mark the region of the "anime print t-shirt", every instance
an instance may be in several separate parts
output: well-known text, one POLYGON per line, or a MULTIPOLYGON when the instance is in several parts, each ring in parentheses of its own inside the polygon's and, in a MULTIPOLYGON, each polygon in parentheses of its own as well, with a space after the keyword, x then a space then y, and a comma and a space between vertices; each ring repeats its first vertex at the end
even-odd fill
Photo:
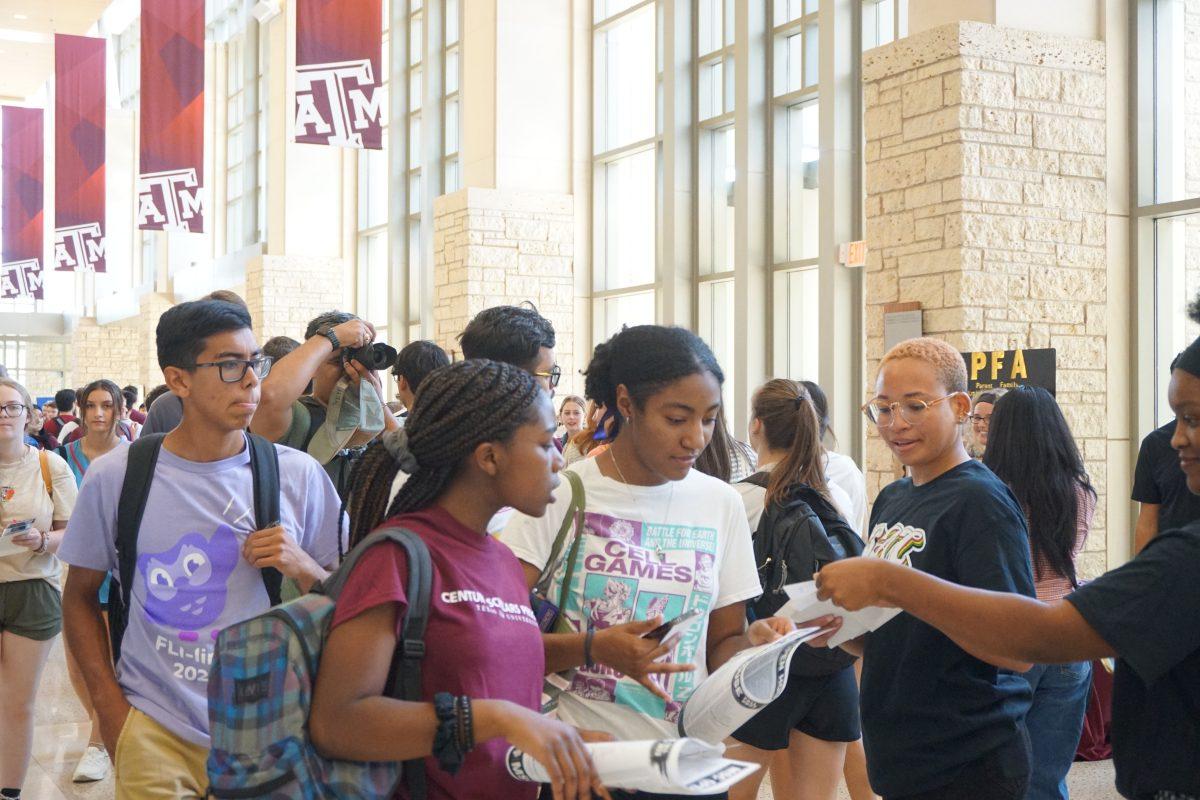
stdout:
MULTIPOLYGON (((267 611, 270 602, 260 573, 242 557, 241 546, 256 526, 248 448, 233 457, 213 462, 191 462, 163 448, 160 452, 139 533, 137 562, 128 620, 116 677, 129 703, 184 740, 203 746, 208 746, 207 682, 216 636, 220 629, 267 611)), ((337 537, 340 502, 326 473, 309 455, 277 445, 281 486, 280 523, 318 564, 328 567, 337 562, 337 537)), ((117 508, 130 448, 114 450, 89 466, 59 554, 70 565, 112 573, 119 567, 115 547, 117 508)))
MULTIPOLYGON (((732 487, 692 469, 684 480, 653 487, 631 486, 603 476, 595 458, 571 465, 583 481, 586 498, 584 538, 578 552, 564 613, 575 631, 584 631, 589 618, 597 630, 660 615, 666 622, 692 608, 705 612, 703 623, 691 626, 670 655, 674 662, 696 664, 696 670, 669 676, 664 685, 672 700, 668 703, 635 681, 604 665, 577 669, 559 701, 559 718, 583 728, 601 730, 625 740, 674 736, 680 708, 706 676, 707 615, 716 609, 760 595, 750 533, 741 500, 732 487)), ((549 560, 555 537, 570 503, 571 484, 564 478, 544 516, 536 519, 517 513, 500 536, 520 560, 540 567, 549 560)), ((560 567, 550 588, 550 597, 557 601, 566 571, 560 567)))

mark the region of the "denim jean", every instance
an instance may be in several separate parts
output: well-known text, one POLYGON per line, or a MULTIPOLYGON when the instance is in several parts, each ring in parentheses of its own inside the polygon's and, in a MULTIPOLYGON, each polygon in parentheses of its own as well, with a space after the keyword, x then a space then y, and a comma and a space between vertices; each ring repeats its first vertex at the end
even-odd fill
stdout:
POLYGON ((1026 720, 1032 750, 1032 772, 1026 800, 1068 800, 1066 778, 1079 743, 1091 685, 1091 662, 1080 662, 1063 665, 1037 665, 1025 675, 1033 691, 1033 701, 1026 720))

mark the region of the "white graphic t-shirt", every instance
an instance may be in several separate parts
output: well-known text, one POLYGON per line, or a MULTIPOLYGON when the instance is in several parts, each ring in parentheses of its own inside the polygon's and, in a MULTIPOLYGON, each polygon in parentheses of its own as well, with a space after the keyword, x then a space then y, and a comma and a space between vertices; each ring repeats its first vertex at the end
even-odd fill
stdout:
MULTIPOLYGON (((690 609, 712 610, 757 597, 761 593, 745 511, 737 493, 730 486, 693 469, 684 480, 653 487, 631 486, 603 476, 594 458, 571 465, 583 481, 586 498, 584 539, 577 554, 571 588, 563 612, 575 630, 583 631, 589 618, 597 630, 660 615, 666 622, 690 609)), ((576 670, 570 687, 559 699, 559 718, 582 728, 605 731, 623 740, 673 736, 680 708, 706 676, 707 615, 703 624, 690 627, 670 655, 673 662, 697 664, 695 671, 671 675, 665 687, 672 699, 669 704, 633 680, 603 665, 576 670)), ((553 542, 570 504, 570 483, 563 479, 543 517, 534 519, 516 512, 500 537, 521 560, 540 567, 550 559, 553 542)), ((566 569, 558 569, 549 595, 556 603, 566 569)))

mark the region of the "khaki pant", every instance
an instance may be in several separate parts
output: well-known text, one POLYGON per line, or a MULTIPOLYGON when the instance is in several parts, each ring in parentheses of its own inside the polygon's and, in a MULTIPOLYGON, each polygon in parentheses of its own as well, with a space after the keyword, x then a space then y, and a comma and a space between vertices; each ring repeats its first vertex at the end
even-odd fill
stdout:
POLYGON ((204 798, 208 788, 208 779, 206 770, 207 748, 183 740, 134 707, 130 712, 119 736, 114 757, 116 780, 116 800, 172 800, 204 798))

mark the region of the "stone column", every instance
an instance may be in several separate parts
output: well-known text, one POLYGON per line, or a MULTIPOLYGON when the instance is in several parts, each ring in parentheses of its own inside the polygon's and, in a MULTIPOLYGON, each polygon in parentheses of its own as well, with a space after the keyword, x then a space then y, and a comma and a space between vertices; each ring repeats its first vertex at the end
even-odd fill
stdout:
POLYGON ((290 255, 280 256, 264 255, 252 259, 246 269, 246 300, 251 312, 255 331, 260 344, 275 336, 284 335, 302 341, 307 323, 322 312, 345 309, 342 281, 346 271, 341 259, 327 257, 290 255))
POLYGON ((557 339, 556 356, 563 373, 559 394, 582 390, 582 379, 576 372, 587 364, 577 362, 575 349, 573 256, 574 250, 573 197, 561 194, 522 193, 491 189, 468 188, 436 199, 434 244, 436 341, 449 352, 462 356, 457 336, 476 313, 490 306, 531 302, 554 324, 557 339))
POLYGON ((146 393, 164 381, 157 357, 156 332, 159 319, 164 312, 174 305, 172 299, 165 295, 156 293, 147 293, 139 299, 140 311, 138 318, 140 327, 139 340, 142 346, 139 354, 140 382, 146 393))
MULTIPOLYGON (((1087 468, 1100 497, 1092 531, 1080 563, 1081 574, 1092 576, 1105 569, 1106 515, 1106 365, 1107 331, 1105 47, 1103 42, 1009 29, 976 22, 958 22, 925 31, 864 54, 868 265, 866 291, 868 381, 873 381, 883 350, 883 305, 900 301, 920 301, 924 310, 924 332, 945 339, 962 351, 1052 347, 1058 350, 1057 396, 1086 461, 1087 468)), ((868 435, 867 469, 870 497, 894 477, 891 455, 873 430, 868 435)))

